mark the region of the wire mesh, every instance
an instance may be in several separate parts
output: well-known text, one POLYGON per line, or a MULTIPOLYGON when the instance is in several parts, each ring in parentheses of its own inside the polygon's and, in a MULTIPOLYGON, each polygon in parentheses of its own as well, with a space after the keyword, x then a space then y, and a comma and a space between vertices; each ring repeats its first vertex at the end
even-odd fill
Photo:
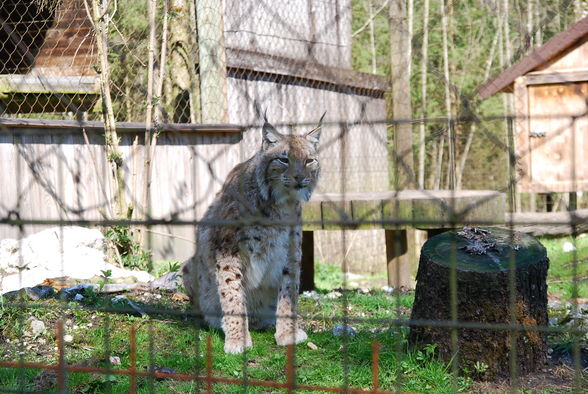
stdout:
MULTIPOLYGON (((471 2, 466 5, 442 0, 249 1, 215 0, 7 0, 0 7, 0 170, 4 175, 0 203, 0 392, 70 391, 189 392, 441 392, 543 389, 581 391, 586 384, 586 232, 585 190, 586 72, 582 65, 588 28, 581 2, 471 2), (290 299, 295 308, 270 313, 230 312, 203 315, 192 308, 180 276, 187 273, 178 262, 191 259, 198 250, 198 233, 218 231, 229 238, 249 229, 285 229, 283 275, 297 280, 278 297, 290 299), (243 210, 229 217, 207 216, 210 205, 226 194, 234 166, 262 153, 264 115, 279 134, 302 134, 314 129, 324 111, 319 150, 321 177, 311 201, 302 205, 302 216, 274 217, 264 212, 273 200, 251 207, 243 184, 233 197, 243 210), (484 278, 466 295, 462 259, 494 259, 499 247, 479 235, 498 226, 510 229, 502 269, 503 297, 494 317, 488 318, 489 303, 470 316, 463 315, 469 299, 483 300, 484 278), (306 344, 276 346, 272 329, 253 333, 253 346, 237 356, 223 354, 223 331, 202 323, 230 317, 244 325, 257 319, 291 321, 309 333, 306 344), (428 303, 442 302, 440 309, 416 316, 415 274, 428 264, 423 242, 455 228, 479 242, 464 246, 453 238, 443 251, 448 271, 428 303), (519 249, 525 234, 568 237, 561 244, 541 237, 550 254, 549 293, 535 277, 522 279, 519 249), (439 341, 422 345, 409 338, 417 332, 435 334, 439 341), (335 290, 312 291, 326 271, 335 290), (544 306, 545 319, 524 309, 536 304, 544 306), (487 353, 500 354, 503 365, 496 371, 487 353), (167 271, 170 287, 150 274, 167 271), (72 241, 83 249, 81 256, 70 249, 72 241), (92 228, 104 233, 88 241, 92 228), (81 269, 94 263, 97 268, 89 274, 81 269), (530 356, 529 341, 540 349, 530 356), (472 336, 496 338, 479 343, 472 336), (472 357, 470 343, 480 347, 472 357), (122 283, 130 276, 140 283, 122 283)), ((246 296, 246 305, 262 301, 262 285, 246 296)), ((254 272, 245 270, 230 280, 253 281, 254 272)), ((233 244, 244 259, 247 238, 233 244)))

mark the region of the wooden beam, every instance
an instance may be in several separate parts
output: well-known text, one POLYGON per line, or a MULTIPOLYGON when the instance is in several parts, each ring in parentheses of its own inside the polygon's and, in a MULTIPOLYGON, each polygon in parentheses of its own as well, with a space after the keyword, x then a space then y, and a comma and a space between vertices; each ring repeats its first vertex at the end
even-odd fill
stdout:
POLYGON ((226 52, 228 72, 236 78, 256 72, 279 76, 282 83, 292 81, 313 83, 320 82, 329 85, 352 89, 370 91, 381 94, 390 89, 390 83, 387 78, 383 76, 323 65, 313 61, 303 61, 239 49, 227 48, 226 52))
POLYGON ((313 290, 315 286, 314 281, 314 246, 313 231, 303 231, 302 236, 302 260, 301 265, 300 288, 300 292, 313 290))
POLYGON ((407 230, 385 230, 385 236, 387 263, 388 285, 389 286, 397 289, 401 287, 409 288, 413 288, 412 269, 411 270, 410 254, 408 248, 407 230))
POLYGON ((100 94, 99 78, 96 76, 39 76, 14 74, 8 75, 0 75, 0 94, 21 93, 41 93, 52 94, 56 93, 69 94, 100 94))
MULTIPOLYGON (((27 128, 50 129, 77 129, 84 128, 88 130, 104 130, 104 122, 91 121, 55 120, 0 118, 0 131, 4 128, 27 128)), ((180 123, 178 124, 161 124, 158 129, 163 132, 213 133, 239 133, 243 131, 242 127, 236 125, 224 124, 192 124, 180 123)), ((116 124, 117 130, 121 132, 137 132, 145 130, 145 124, 138 122, 120 122, 116 124)))
POLYGON ((563 84, 567 83, 588 81, 588 70, 579 70, 575 71, 562 71, 564 72, 551 71, 548 73, 530 73, 525 76, 525 81, 527 85, 555 84, 563 84))

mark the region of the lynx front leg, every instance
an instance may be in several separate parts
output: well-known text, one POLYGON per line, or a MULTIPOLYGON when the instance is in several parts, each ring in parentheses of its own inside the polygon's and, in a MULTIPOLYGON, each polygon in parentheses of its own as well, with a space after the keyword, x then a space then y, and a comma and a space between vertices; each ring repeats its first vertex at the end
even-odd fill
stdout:
POLYGON ((223 315, 222 322, 222 326, 225 336, 224 352, 235 354, 243 353, 246 347, 252 347, 252 342, 248 327, 247 313, 241 269, 241 262, 238 256, 229 256, 223 255, 218 258, 216 267, 218 288, 221 307, 223 315))
POLYGON ((300 343, 307 339, 307 335, 303 330, 299 328, 296 319, 298 292, 300 272, 300 260, 298 257, 295 262, 283 270, 282 281, 279 291, 276 315, 276 332, 275 337, 277 344, 282 346, 300 343))

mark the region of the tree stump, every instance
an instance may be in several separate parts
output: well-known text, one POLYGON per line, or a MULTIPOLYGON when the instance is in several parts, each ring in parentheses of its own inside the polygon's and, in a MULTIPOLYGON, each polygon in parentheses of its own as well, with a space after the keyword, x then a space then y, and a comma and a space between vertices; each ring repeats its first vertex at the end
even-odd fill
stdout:
MULTIPOLYGON (((451 323, 450 284, 450 256, 456 255, 457 311, 458 322, 494 325, 516 324, 525 326, 518 330, 509 330, 487 327, 457 328, 458 358, 461 371, 469 371, 475 378, 491 380, 510 376, 511 338, 516 338, 516 358, 517 374, 522 375, 542 367, 546 361, 546 337, 544 332, 533 330, 532 327, 547 325, 547 292, 546 277, 549 263, 544 246, 532 236, 499 228, 467 228, 449 231, 430 238, 423 246, 418 270, 415 297, 411 320, 424 320, 451 323), (514 291, 515 299, 515 322, 511 321, 509 281, 511 255, 516 266, 514 291)), ((414 346, 437 344, 438 353, 446 360, 452 359, 451 328, 438 325, 421 325, 417 322, 410 328, 409 343, 414 346)))

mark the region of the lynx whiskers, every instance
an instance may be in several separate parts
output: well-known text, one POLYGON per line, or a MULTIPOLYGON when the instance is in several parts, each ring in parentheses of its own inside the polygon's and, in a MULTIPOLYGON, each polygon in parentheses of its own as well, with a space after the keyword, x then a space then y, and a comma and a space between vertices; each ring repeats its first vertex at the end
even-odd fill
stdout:
POLYGON ((305 340, 307 336, 295 320, 300 272, 302 230, 300 222, 301 201, 308 201, 318 181, 320 170, 318 151, 323 115, 317 126, 302 136, 280 133, 265 119, 262 129, 262 143, 259 151, 248 160, 236 166, 229 174, 221 190, 203 217, 204 222, 229 221, 235 224, 228 226, 200 226, 197 235, 197 253, 183 265, 183 280, 193 306, 209 325, 223 329, 225 336, 224 350, 228 353, 241 353, 252 344, 249 328, 261 329, 276 325, 275 339, 278 345, 294 344, 305 340), (272 225, 250 224, 246 223, 260 223, 260 218, 272 225))

